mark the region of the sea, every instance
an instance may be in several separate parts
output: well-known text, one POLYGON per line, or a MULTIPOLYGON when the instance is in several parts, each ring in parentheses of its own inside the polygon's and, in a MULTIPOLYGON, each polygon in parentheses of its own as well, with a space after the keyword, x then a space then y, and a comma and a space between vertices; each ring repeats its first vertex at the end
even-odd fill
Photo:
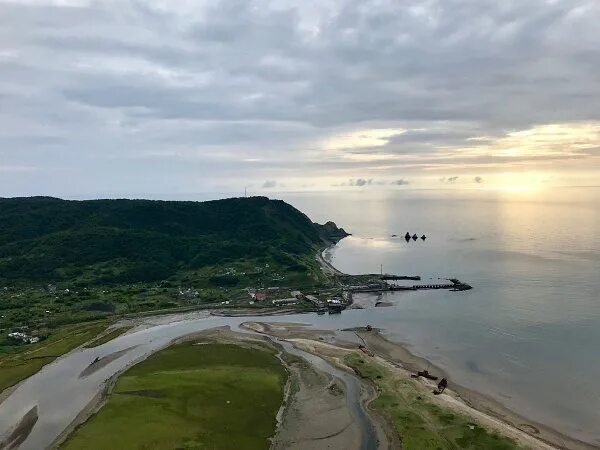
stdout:
POLYGON ((390 306, 376 308, 374 301, 361 312, 365 322, 383 328, 389 339, 407 345, 412 352, 429 360, 446 371, 452 381, 485 394, 525 417, 591 443, 600 444, 600 188, 559 188, 529 191, 459 190, 401 190, 390 191, 358 188, 348 192, 292 193, 276 195, 320 223, 331 220, 352 234, 324 253, 336 268, 346 273, 385 273, 421 276, 424 283, 456 278, 474 287, 465 292, 431 291, 389 293, 376 300, 390 306), (408 242, 403 238, 406 232, 428 238, 408 242))

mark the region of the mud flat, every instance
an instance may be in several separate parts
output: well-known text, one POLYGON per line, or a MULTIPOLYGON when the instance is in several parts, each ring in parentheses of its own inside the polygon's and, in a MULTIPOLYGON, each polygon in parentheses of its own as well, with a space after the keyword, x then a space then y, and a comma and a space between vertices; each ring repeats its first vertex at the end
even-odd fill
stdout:
MULTIPOLYGON (((283 403, 277 415, 278 424, 276 432, 271 441, 271 448, 275 450, 291 449, 305 450, 341 448, 350 450, 375 449, 383 450, 397 448, 390 446, 381 424, 372 422, 372 418, 366 416, 363 407, 364 402, 373 398, 376 393, 370 386, 364 387, 355 376, 338 370, 323 359, 311 353, 307 353, 295 345, 295 340, 286 340, 293 335, 314 335, 305 325, 292 323, 272 324, 251 322, 243 324, 240 328, 255 332, 251 334, 236 332, 226 327, 211 331, 188 335, 175 342, 181 342, 186 340, 200 338, 204 340, 213 339, 221 343, 231 343, 237 345, 250 345, 254 342, 261 342, 279 349, 279 357, 286 368, 288 376, 283 403)), ((333 336, 334 332, 320 331, 324 335, 333 336)))
POLYGON ((338 380, 323 372, 317 370, 305 360, 288 355, 283 357, 287 364, 290 378, 290 394, 282 411, 281 422, 272 443, 272 450, 296 449, 301 450, 334 448, 355 449, 361 449, 361 430, 353 420, 348 410, 345 394, 345 386, 338 380))
POLYGON ((281 424, 273 441, 273 449, 328 449, 333 448, 356 449, 388 449, 399 448, 399 441, 390 438, 386 431, 382 418, 370 411, 366 406, 377 394, 373 386, 363 384, 354 374, 342 370, 322 355, 312 352, 305 342, 314 342, 307 337, 333 338, 334 332, 310 329, 306 325, 290 323, 271 323, 248 322, 241 324, 241 328, 278 338, 276 342, 283 347, 287 359, 290 376, 291 394, 288 402, 283 411, 281 424))
MULTIPOLYGON (((572 439, 542 425, 523 418, 483 395, 451 382, 450 387, 441 395, 432 395, 437 383, 422 378, 416 379, 411 378, 411 374, 418 370, 428 369, 432 373, 440 378, 447 376, 444 372, 424 359, 414 355, 403 346, 389 341, 382 336, 378 330, 367 331, 363 328, 353 330, 369 350, 375 353, 375 357, 370 357, 358 350, 356 345, 345 342, 338 343, 330 339, 325 343, 322 335, 330 333, 293 324, 283 324, 247 323, 243 326, 251 328, 258 332, 278 336, 283 336, 297 348, 325 359, 341 369, 354 372, 348 361, 348 355, 354 355, 380 370, 379 380, 365 378, 364 384, 374 386, 381 391, 383 382, 388 382, 390 386, 407 385, 412 394, 427 404, 447 410, 476 424, 493 436, 502 436, 510 439, 517 446, 539 449, 568 448, 577 450, 598 448, 586 443, 572 439)), ((388 443, 403 439, 396 431, 392 419, 381 412, 388 443)), ((378 422, 382 424, 381 415, 378 422)))
POLYGON ((90 375, 100 370, 109 364, 122 356, 135 347, 130 347, 117 352, 112 353, 92 362, 92 363, 81 372, 80 377, 85 377, 90 375))
POLYGON ((34 406, 26 413, 10 432, 0 443, 0 449, 14 449, 19 447, 27 437, 38 420, 38 415, 37 406, 34 406))
MULTIPOLYGON (((193 345, 226 344, 249 348, 267 347, 277 354, 288 375, 282 404, 276 418, 277 426, 271 439, 271 449, 319 449, 338 448, 362 450, 398 448, 389 445, 380 424, 373 425, 362 409, 363 403, 373 398, 376 393, 372 387, 363 385, 353 374, 341 372, 319 357, 296 348, 291 341, 281 340, 265 333, 262 327, 254 327, 262 330, 263 334, 232 331, 227 325, 207 330, 189 333, 171 341, 167 347, 193 342, 193 345)), ((125 368, 107 380, 103 388, 53 444, 53 448, 78 447, 82 437, 90 433, 88 423, 92 424, 92 436, 99 423, 111 424, 101 412, 106 408, 120 377, 128 373, 125 368), (96 416, 101 418, 100 423, 96 416)), ((91 375, 107 363, 115 360, 128 352, 130 348, 113 353, 87 366, 84 375, 91 375)), ((26 426, 32 427, 35 422, 35 418, 27 416, 11 435, 10 440, 24 438, 28 433, 26 426)), ((117 397, 132 396, 152 399, 161 397, 154 392, 118 390, 117 397)), ((285 324, 299 331, 302 327, 285 324)), ((129 368, 142 362, 137 360, 129 368)), ((264 329, 273 330, 269 325, 264 329)), ((136 438, 131 436, 130 443, 136 438)))
POLYGON ((335 332, 328 330, 316 330, 309 325, 304 324, 280 322, 267 323, 263 322, 245 322, 240 327, 262 334, 276 337, 281 339, 296 338, 323 339, 325 337, 331 338, 335 337, 335 332))
MULTIPOLYGON (((405 347, 388 341, 375 329, 368 332, 363 328, 323 331, 306 324, 298 324, 307 316, 299 315, 269 318, 225 317, 211 316, 206 311, 167 316, 147 317, 127 321, 130 331, 100 346, 88 349, 81 348, 58 359, 8 393, 0 405, 0 442, 10 436, 17 427, 22 449, 46 448, 61 440, 100 408, 118 377, 125 371, 157 352, 178 342, 195 339, 200 343, 213 339, 241 346, 252 345, 249 340, 274 346, 289 375, 286 398, 277 416, 280 425, 273 429, 273 444, 283 448, 399 448, 397 426, 380 408, 382 396, 375 397, 385 383, 406 385, 412 395, 438 407, 450 408, 458 414, 469 417, 491 430, 534 448, 562 448, 585 449, 594 447, 568 438, 530 421, 520 418, 483 396, 450 382, 450 387, 443 396, 432 396, 433 385, 427 381, 410 379, 410 370, 427 368, 439 378, 445 374, 426 361, 411 354, 405 347), (366 367, 371 365, 385 375, 381 380, 358 369, 348 357, 360 356, 366 367), (376 356, 371 357, 357 350, 359 344, 366 345, 376 356), (337 411, 335 420, 323 416, 325 410, 337 411), (36 404, 36 420, 29 411, 36 404), (328 423, 329 433, 323 433, 323 423, 328 423)), ((148 394, 146 386, 128 389, 127 395, 148 394)), ((346 322, 349 327, 357 320, 346 322)))

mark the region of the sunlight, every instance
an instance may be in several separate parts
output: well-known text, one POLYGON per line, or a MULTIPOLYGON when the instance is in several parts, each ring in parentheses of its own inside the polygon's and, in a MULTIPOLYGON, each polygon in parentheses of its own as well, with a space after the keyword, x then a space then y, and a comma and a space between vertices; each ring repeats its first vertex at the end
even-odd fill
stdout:
POLYGON ((529 184, 521 184, 519 185, 496 185, 484 186, 480 189, 484 190, 488 190, 510 192, 529 192, 534 190, 538 190, 540 187, 539 185, 529 184))
POLYGON ((600 123, 596 122, 561 124, 551 124, 535 126, 524 130, 509 132, 504 136, 490 142, 482 141, 484 144, 462 149, 468 152, 491 154, 496 157, 507 158, 513 158, 526 156, 539 157, 566 156, 581 156, 586 154, 586 150, 597 148, 600 144, 600 123))
POLYGON ((333 136, 326 140, 323 145, 326 150, 339 150, 363 148, 386 146, 392 137, 405 133, 407 129, 397 128, 383 128, 381 129, 375 129, 359 130, 333 136))
POLYGON ((536 171, 528 171, 524 172, 509 172, 492 175, 487 178, 487 182, 480 185, 480 189, 487 190, 510 192, 525 192, 538 191, 548 187, 547 180, 551 178, 553 173, 545 171, 544 172, 536 171))

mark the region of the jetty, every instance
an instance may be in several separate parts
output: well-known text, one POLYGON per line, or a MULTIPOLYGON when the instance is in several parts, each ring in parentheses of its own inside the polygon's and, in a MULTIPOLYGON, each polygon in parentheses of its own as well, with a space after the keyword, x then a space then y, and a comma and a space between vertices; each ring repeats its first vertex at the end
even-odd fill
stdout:
MULTIPOLYGON (((472 289, 473 287, 456 279, 449 279, 450 283, 419 284, 407 286, 408 285, 397 285, 384 283, 380 285, 352 286, 349 290, 350 292, 373 293, 383 292, 404 291, 408 290, 412 291, 419 290, 434 290, 445 289, 453 291, 463 291, 472 289)), ((388 278, 391 279, 402 279, 400 278, 388 278)))
POLYGON ((395 275, 386 274, 381 276, 380 275, 380 279, 385 281, 390 280, 409 280, 420 281, 422 277, 418 276, 417 276, 395 275))
MULTIPOLYGON (((377 294, 389 292, 429 290, 447 290, 455 292, 470 290, 472 286, 456 278, 439 278, 435 281, 423 282, 421 276, 415 275, 407 275, 384 273, 382 264, 380 273, 369 273, 352 275, 339 272, 331 273, 333 280, 333 285, 318 291, 307 292, 303 294, 298 292, 295 298, 300 298, 310 305, 311 309, 321 314, 337 314, 354 304, 353 294, 366 293, 373 293, 377 294)), ((409 240, 413 238, 407 233, 409 240)), ((357 308, 362 308, 360 304, 357 308)))

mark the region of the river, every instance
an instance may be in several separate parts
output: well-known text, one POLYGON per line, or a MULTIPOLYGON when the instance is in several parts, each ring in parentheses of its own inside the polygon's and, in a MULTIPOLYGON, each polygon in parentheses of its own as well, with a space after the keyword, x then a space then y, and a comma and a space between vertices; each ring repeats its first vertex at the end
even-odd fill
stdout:
MULTIPOLYGON (((23 450, 37 450, 48 447, 78 416, 102 389, 106 380, 152 353, 165 347, 175 339, 193 333, 221 326, 230 326, 234 331, 249 332, 238 327, 242 322, 251 321, 288 322, 322 324, 324 329, 337 330, 342 324, 340 316, 294 315, 264 317, 227 317, 209 316, 203 313, 189 313, 176 319, 167 316, 146 319, 146 327, 119 337, 98 347, 78 349, 56 360, 26 380, 0 404, 0 436, 7 434, 32 408, 37 407, 38 419, 26 439, 19 448, 23 450), (82 376, 96 358, 103 358, 117 353, 119 357, 88 375, 82 376)), ((319 369, 341 380, 344 384, 349 412, 362 431, 364 450, 376 449, 376 436, 374 428, 363 409, 360 397, 360 381, 354 376, 341 371, 322 359, 297 349, 282 341, 285 349, 310 361, 319 369)), ((347 317, 353 316, 358 322, 359 316, 350 313, 347 317)))
MULTIPOLYGON (((389 339, 407 344, 412 351, 442 367, 455 382, 487 394, 526 417, 548 425, 571 436, 600 446, 600 389, 596 386, 600 377, 600 208, 600 190, 566 190, 541 193, 521 193, 371 192, 363 191, 344 194, 289 194, 281 197, 320 222, 334 220, 353 234, 325 254, 338 269, 348 273, 379 272, 382 264, 385 272, 423 276, 425 280, 455 276, 475 288, 466 292, 428 291, 387 294, 384 300, 392 306, 381 308, 366 300, 367 309, 345 311, 339 315, 296 315, 269 317, 268 321, 309 323, 320 329, 339 330, 368 323, 383 329, 389 339), (407 243, 401 237, 407 231, 428 235, 426 240, 407 243)), ((228 325, 235 329, 242 321, 267 320, 263 317, 227 318, 195 315, 173 323, 160 324, 120 337, 97 348, 79 350, 56 360, 20 385, 0 406, 0 435, 37 404, 39 419, 21 448, 38 449, 50 444, 92 399, 107 378, 180 336, 213 327, 228 325), (129 349, 119 358, 84 379, 79 375, 95 358, 129 349)))

